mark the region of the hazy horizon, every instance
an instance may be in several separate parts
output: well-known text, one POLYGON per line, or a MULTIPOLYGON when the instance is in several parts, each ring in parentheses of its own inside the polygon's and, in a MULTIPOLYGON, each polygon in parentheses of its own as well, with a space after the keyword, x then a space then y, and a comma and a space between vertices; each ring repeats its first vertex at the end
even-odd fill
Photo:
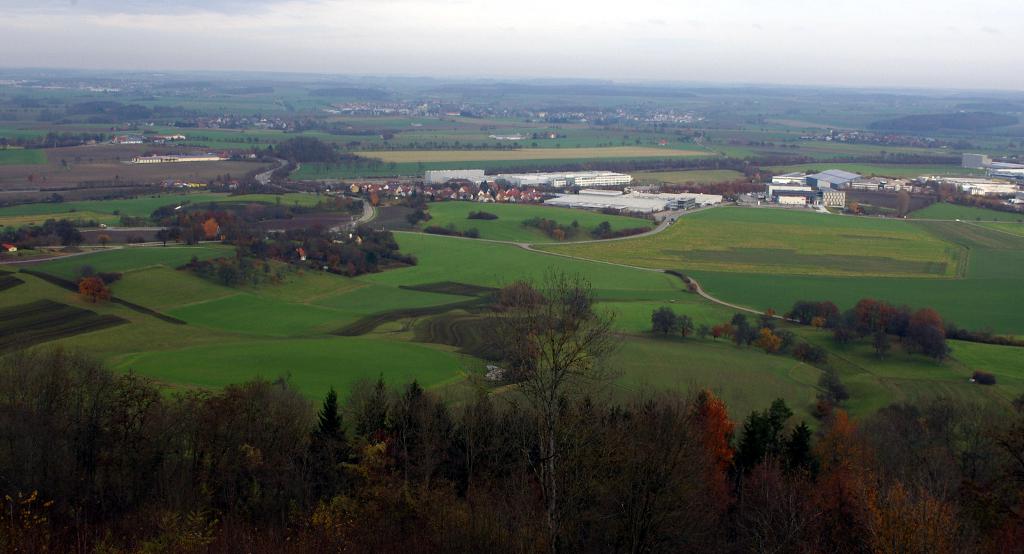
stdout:
POLYGON ((819 3, 785 0, 768 5, 751 0, 725 0, 713 6, 652 0, 636 0, 625 10, 573 0, 556 4, 527 0, 513 4, 451 0, 188 0, 170 5, 149 0, 125 4, 111 0, 43 0, 33 3, 0 0, 5 13, 0 30, 20 54, 0 63, 9 68, 93 69, 111 71, 247 71, 376 76, 432 76, 456 79, 582 78, 621 81, 980 90, 1024 90, 1024 75, 1015 69, 1014 53, 1024 52, 1024 36, 1014 30, 1014 22, 1024 19, 1024 3, 989 0, 972 5, 914 0, 895 5, 879 1, 819 3))

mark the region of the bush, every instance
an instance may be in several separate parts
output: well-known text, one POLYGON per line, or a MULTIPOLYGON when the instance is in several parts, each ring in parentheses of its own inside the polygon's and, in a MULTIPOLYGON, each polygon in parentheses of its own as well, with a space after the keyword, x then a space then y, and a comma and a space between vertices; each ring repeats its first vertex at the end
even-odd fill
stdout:
POLYGON ((798 343, 793 351, 793 356, 797 359, 806 363, 813 364, 823 364, 827 362, 827 351, 822 347, 805 342, 798 343))
POLYGON ((976 383, 983 385, 996 385, 996 378, 994 374, 988 372, 980 371, 975 371, 972 376, 972 380, 976 383))
POLYGON ((487 220, 495 220, 499 218, 496 214, 491 213, 483 211, 472 211, 468 213, 467 219, 487 220))

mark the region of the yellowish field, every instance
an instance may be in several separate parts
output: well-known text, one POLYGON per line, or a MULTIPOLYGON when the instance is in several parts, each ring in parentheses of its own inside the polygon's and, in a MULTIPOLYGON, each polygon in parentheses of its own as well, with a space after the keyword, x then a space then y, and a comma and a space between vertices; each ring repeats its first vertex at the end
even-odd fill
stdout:
POLYGON ((373 151, 361 152, 359 156, 379 159, 387 163, 491 161, 555 160, 568 159, 619 158, 630 158, 653 157, 658 158, 699 156, 710 155, 709 152, 696 150, 681 150, 651 147, 594 147, 592 148, 530 148, 514 150, 454 150, 432 151, 373 151))
POLYGON ((949 278, 957 276, 967 255, 961 248, 940 239, 915 226, 897 221, 881 221, 770 209, 719 208, 682 217, 666 231, 648 237, 604 243, 553 245, 539 245, 538 249, 587 258, 644 267, 670 269, 804 275, 949 278))

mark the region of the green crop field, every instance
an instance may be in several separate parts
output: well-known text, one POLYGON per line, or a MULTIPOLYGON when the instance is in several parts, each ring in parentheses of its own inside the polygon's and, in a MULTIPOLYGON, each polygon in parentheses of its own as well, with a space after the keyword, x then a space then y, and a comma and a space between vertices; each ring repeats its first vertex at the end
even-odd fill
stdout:
POLYGON ((88 265, 98 272, 126 272, 161 265, 174 268, 189 262, 191 258, 206 259, 229 255, 234 252, 230 246, 208 244, 196 246, 139 247, 127 247, 102 251, 82 256, 67 257, 34 265, 32 269, 55 275, 67 279, 73 279, 77 277, 82 266, 88 265))
POLYGON ((298 193, 280 195, 264 194, 239 195, 235 196, 222 193, 207 193, 203 192, 156 195, 124 199, 34 203, 9 206, 0 208, 0 226, 15 226, 33 223, 41 223, 47 219, 95 220, 99 223, 115 224, 120 216, 149 217, 157 208, 187 203, 198 205, 209 203, 232 202, 280 203, 284 205, 315 206, 321 199, 318 195, 298 193))
POLYGON ((1024 236, 1024 224, 1017 222, 1009 223, 1011 222, 1003 222, 999 223, 977 223, 986 228, 1018 236, 1024 236))
MULTIPOLYGON (((457 347, 415 342, 431 316, 388 322, 359 337, 332 336, 335 330, 368 315, 464 302, 481 290, 452 283, 494 288, 521 278, 541 279, 550 270, 581 274, 592 282, 602 309, 614 313, 622 344, 608 363, 617 373, 615 391, 709 387, 726 399, 736 419, 783 396, 800 417, 809 418, 817 391, 818 370, 786 356, 770 356, 753 347, 741 348, 725 341, 652 337, 649 333, 651 311, 665 305, 705 326, 727 321, 735 312, 685 291, 681 279, 667 274, 528 251, 515 245, 402 232, 396 236, 403 251, 417 256, 419 265, 351 278, 310 271, 288 271, 283 284, 228 288, 174 268, 193 256, 212 257, 231 253, 227 246, 125 248, 45 263, 33 268, 71 279, 82 265, 125 274, 113 286, 114 295, 186 321, 180 326, 110 303, 88 304, 72 293, 28 275, 18 276, 24 283, 0 293, 0 310, 42 299, 125 319, 130 323, 61 338, 56 342, 97 355, 122 371, 134 371, 170 387, 215 388, 252 378, 286 378, 309 398, 318 398, 332 385, 343 394, 358 380, 382 378, 396 384, 416 379, 425 386, 444 391, 480 368, 482 361, 456 352, 457 347)), ((864 415, 889 402, 937 394, 1006 402, 1024 387, 1024 369, 1016 362, 1016 349, 955 343, 954 358, 942 364, 896 351, 885 360, 876 360, 866 344, 836 350, 825 332, 795 328, 804 338, 828 347, 853 394, 848 406, 855 415, 864 415), (987 389, 965 382, 971 370, 994 368, 1001 385, 987 389)), ((842 235, 875 234, 888 225, 900 225, 930 239, 954 243, 972 252, 968 272, 996 281, 1010 271, 975 254, 990 246, 990 230, 962 230, 953 224, 936 223, 936 229, 909 223, 822 217, 837 221, 842 235)), ((750 278, 739 291, 774 301, 781 297, 772 287, 785 284, 795 296, 815 291, 805 282, 962 284, 966 279, 830 277, 708 272, 728 278, 750 278)), ((717 279, 697 274, 705 286, 717 294, 717 279)), ((739 224, 737 218, 712 219, 714 224, 739 224)), ((793 226, 819 227, 797 217, 793 226)), ((768 210, 752 211, 755 224, 768 210)), ((450 321, 458 321, 466 312, 454 311, 450 321)))
POLYGON ((823 275, 944 277, 957 275, 964 252, 922 230, 901 222, 832 216, 815 213, 767 209, 718 208, 685 216, 665 232, 652 236, 604 244, 544 245, 543 249, 553 252, 644 267, 698 271, 721 271, 823 275))
POLYGON ((572 240, 587 240, 592 238, 588 233, 603 221, 609 222, 614 230, 630 228, 651 228, 652 221, 638 218, 602 214, 581 210, 535 205, 495 204, 484 204, 468 202, 442 202, 429 204, 430 221, 420 223, 420 227, 453 225, 457 229, 462 231, 472 228, 479 229, 480 238, 524 242, 547 242, 552 240, 539 229, 523 226, 522 221, 532 218, 546 218, 567 226, 574 221, 579 223, 580 233, 572 240), (497 220, 467 219, 468 213, 477 211, 487 212, 498 216, 497 220))
POLYGON ((667 158, 701 156, 710 155, 704 150, 684 150, 650 147, 617 147, 567 148, 533 148, 498 150, 380 151, 359 152, 362 157, 378 159, 386 163, 447 162, 497 161, 572 159, 619 158, 667 158))
POLYGON ((45 164, 47 160, 44 150, 36 149, 24 149, 0 148, 0 165, 30 165, 45 164))
POLYGON ((320 398, 331 386, 345 394, 358 380, 376 380, 379 376, 392 385, 405 384, 415 379, 423 386, 430 387, 461 379, 471 364, 445 349, 404 342, 369 338, 336 337, 326 338, 277 340, 267 339, 182 348, 169 352, 148 352, 126 357, 117 363, 118 368, 179 386, 215 388, 260 377, 271 379, 286 377, 301 392, 312 398, 320 398))
POLYGON ((911 212, 910 217, 918 219, 930 219, 976 221, 1019 222, 1024 220, 1024 214, 1016 213, 1011 213, 969 206, 963 206, 946 203, 933 203, 925 208, 911 212))
POLYGON ((635 180, 642 183, 657 182, 662 182, 674 184, 685 184, 689 183, 704 184, 728 182, 744 179, 743 173, 732 170, 687 170, 685 171, 648 171, 631 173, 635 180))
POLYGON ((856 173, 866 176, 873 176, 899 178, 912 178, 927 175, 963 176, 978 175, 977 171, 963 168, 957 165, 872 164, 824 162, 820 163, 781 166, 774 166, 767 168, 778 174, 790 172, 813 172, 831 169, 839 169, 856 173))

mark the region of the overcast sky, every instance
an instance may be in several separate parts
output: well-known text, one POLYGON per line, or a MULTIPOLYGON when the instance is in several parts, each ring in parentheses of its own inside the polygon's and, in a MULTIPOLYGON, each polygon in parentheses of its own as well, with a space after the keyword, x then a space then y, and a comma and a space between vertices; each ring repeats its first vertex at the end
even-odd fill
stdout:
POLYGON ((353 74, 395 74, 449 77, 581 77, 683 81, 1007 89, 1024 90, 1024 0, 617 0, 0 0, 0 32, 5 44, 1 66, 165 70, 261 70, 353 74))

